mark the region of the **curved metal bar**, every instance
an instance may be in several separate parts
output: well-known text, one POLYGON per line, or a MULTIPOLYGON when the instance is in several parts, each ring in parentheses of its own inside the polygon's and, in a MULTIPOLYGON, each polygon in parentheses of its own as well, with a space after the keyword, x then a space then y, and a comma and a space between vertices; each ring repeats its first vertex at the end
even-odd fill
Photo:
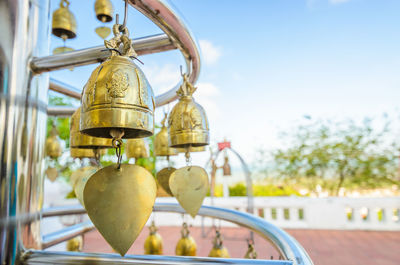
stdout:
POLYGON ((281 260, 268 260, 246 259, 235 259, 217 258, 195 257, 169 256, 147 255, 127 255, 123 257, 117 254, 100 254, 90 253, 68 252, 38 251, 34 250, 29 250, 23 254, 21 264, 30 265, 57 264, 63 265, 76 264, 86 265, 90 264, 101 265, 107 265, 111 264, 118 265, 139 264, 152 265, 181 265, 185 264, 196 265, 206 265, 215 264, 226 265, 231 264, 240 265, 244 264, 255 265, 292 265, 294 262, 281 260))
MULTIPOLYGON (((296 240, 284 231, 276 226, 256 216, 246 213, 233 210, 210 206, 202 206, 197 214, 200 216, 205 216, 219 219, 231 222, 250 229, 256 232, 273 244, 285 259, 292 261, 296 265, 311 265, 313 264, 309 256, 296 240)), ((82 207, 75 206, 73 207, 65 207, 53 209, 48 209, 43 211, 43 217, 48 217, 60 215, 77 214, 81 214, 85 213, 85 209, 82 207)), ((179 204, 173 203, 156 203, 154 206, 154 212, 168 212, 185 213, 184 209, 179 204)))
MULTIPOLYGON (((169 50, 173 47, 178 48, 181 52, 184 58, 186 66, 186 72, 188 73, 190 82, 195 84, 200 74, 201 63, 199 46, 180 15, 163 0, 127 0, 129 4, 145 15, 163 30, 168 36, 168 43, 164 34, 142 38, 143 43, 142 48, 138 48, 138 43, 141 39, 134 39, 134 47, 137 53, 140 55, 162 51, 169 50)), ((34 58, 31 63, 31 68, 37 73, 62 69, 99 62, 103 60, 109 56, 109 51, 102 46, 92 48, 69 52, 68 53, 38 58, 34 58)), ((173 101, 178 98, 176 92, 181 85, 181 81, 168 91, 155 97, 156 107, 160 107, 173 101)))
POLYGON ((81 91, 72 86, 57 80, 53 78, 50 78, 50 82, 49 87, 51 90, 65 95, 76 99, 80 100, 81 96, 81 91))

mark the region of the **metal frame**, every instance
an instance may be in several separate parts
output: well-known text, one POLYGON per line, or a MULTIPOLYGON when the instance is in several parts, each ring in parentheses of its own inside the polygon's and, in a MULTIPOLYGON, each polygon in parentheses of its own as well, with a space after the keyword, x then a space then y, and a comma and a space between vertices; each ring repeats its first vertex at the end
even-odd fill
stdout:
MULTIPOLYGON (((197 214, 200 216, 215 218, 234 223, 240 226, 248 228, 262 236, 265 239, 271 242, 272 244, 285 259, 292 262, 283 264, 304 265, 313 265, 312 261, 306 252, 297 241, 283 230, 259 217, 246 213, 218 207, 210 206, 202 206, 197 214)), ((51 246, 79 235, 91 230, 94 226, 85 221, 84 223, 76 225, 72 227, 66 228, 45 237, 53 239, 45 241, 47 247, 51 246)), ((43 218, 66 215, 81 214, 86 214, 85 208, 78 206, 72 206, 53 208, 48 209, 43 211, 43 218)), ((179 204, 173 203, 156 203, 153 210, 156 212, 166 212, 185 213, 184 209, 179 204)), ((264 264, 270 264, 266 259, 264 264)), ((59 255, 65 255, 64 253, 59 255)), ((233 263, 240 264, 235 262, 233 263)))
MULTIPOLYGON (((160 34, 132 40, 136 52, 140 55, 149 54, 176 49, 180 50, 184 58, 186 65, 186 71, 189 76, 189 81, 195 84, 199 76, 201 66, 199 45, 178 13, 171 8, 165 0, 143 0, 141 1, 127 0, 131 6, 135 8, 146 16, 163 30, 165 34, 160 34)), ((31 62, 31 67, 35 73, 39 73, 91 64, 100 62, 106 59, 111 53, 101 45, 97 47, 89 48, 66 53, 38 58, 34 58, 31 62)), ((156 107, 160 107, 173 101, 178 98, 176 92, 181 84, 181 80, 178 84, 166 92, 155 97, 156 107)), ((63 86, 53 81, 50 84, 50 89, 70 96, 70 91, 77 91, 69 86, 63 86)), ((66 115, 65 111, 60 114, 56 109, 52 109, 47 113, 50 115, 66 115)))

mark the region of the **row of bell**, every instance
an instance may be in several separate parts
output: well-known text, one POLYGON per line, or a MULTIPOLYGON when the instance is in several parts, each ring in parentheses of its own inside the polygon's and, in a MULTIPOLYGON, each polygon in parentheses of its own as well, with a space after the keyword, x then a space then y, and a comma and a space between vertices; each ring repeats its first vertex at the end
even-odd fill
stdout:
MULTIPOLYGON (((59 8, 54 11, 52 19, 52 32, 54 35, 63 39, 72 39, 76 37, 77 30, 77 26, 76 19, 72 12, 69 9, 70 2, 67 0, 61 0, 59 8)), ((95 5, 96 18, 102 22, 108 22, 112 21, 113 17, 113 6, 110 0, 96 0, 95 5)))

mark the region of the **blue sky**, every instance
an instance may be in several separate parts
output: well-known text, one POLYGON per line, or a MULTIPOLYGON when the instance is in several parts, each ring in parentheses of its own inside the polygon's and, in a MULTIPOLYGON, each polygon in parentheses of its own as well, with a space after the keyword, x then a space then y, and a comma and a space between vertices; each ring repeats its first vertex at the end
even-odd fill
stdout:
MULTIPOLYGON (((256 149, 262 146, 271 149, 281 145, 278 132, 292 129, 295 125, 304 122, 304 114, 316 118, 344 119, 349 118, 360 120, 365 116, 380 117, 383 112, 396 113, 400 96, 400 19, 399 15, 400 1, 394 0, 262 0, 255 1, 175 0, 170 2, 182 14, 201 45, 203 57, 202 71, 195 96, 198 102, 204 106, 209 116, 212 143, 220 141, 225 137, 232 141, 232 145, 250 162, 254 159, 256 149)), ((172 51, 160 54, 142 56, 143 68, 156 94, 169 88, 179 80, 179 65, 184 64, 179 52, 172 51)), ((94 15, 94 0, 88 1, 71 0, 71 8, 78 20, 78 38, 67 42, 67 46, 78 49, 102 44, 102 40, 94 33, 95 27, 100 26, 94 15)), ((140 37, 162 32, 142 15, 131 8, 128 17, 128 25, 132 37, 140 37)), ((55 72, 52 76, 79 88, 83 87, 95 65, 55 72)), ((203 155, 193 155, 193 163, 202 165, 207 157, 203 155)), ((123 14, 123 1, 113 0, 116 12, 123 14)), ((62 45, 62 40, 52 37, 51 49, 62 45)), ((159 122, 163 110, 158 108, 156 116, 159 122)), ((58 6, 58 0, 52 0, 52 10, 58 6)))

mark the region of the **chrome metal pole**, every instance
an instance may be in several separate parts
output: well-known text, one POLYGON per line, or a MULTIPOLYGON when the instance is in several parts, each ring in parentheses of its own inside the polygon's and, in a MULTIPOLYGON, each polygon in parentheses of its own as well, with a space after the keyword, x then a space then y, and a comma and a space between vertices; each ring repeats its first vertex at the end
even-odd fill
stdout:
MULTIPOLYGON (((89 48, 53 55, 42 57, 33 58, 31 64, 30 63, 32 69, 36 74, 51 71, 92 64, 104 61, 104 60, 110 56, 111 52, 103 45, 95 47, 89 48)), ((151 36, 135 39, 133 41, 134 48, 138 55, 142 55, 171 50, 176 48, 166 34, 158 34, 151 36)))
POLYGON ((17 257, 24 248, 40 248, 41 244, 40 223, 40 212, 42 203, 43 191, 44 146, 46 130, 46 116, 48 75, 34 76, 28 66, 32 56, 43 56, 48 54, 50 29, 48 24, 49 0, 2 0, 0 4, 0 31, 2 35, 0 39, 0 168, 0 183, 1 187, 0 210, 1 223, 8 224, 10 220, 16 220, 20 217, 29 217, 30 223, 18 223, 11 225, 0 226, 0 264, 10 265, 16 263, 17 257))
MULTIPOLYGON (((283 230, 269 222, 256 216, 246 213, 223 208, 208 206, 202 206, 198 213, 199 216, 203 216, 220 219, 234 223, 240 226, 248 228, 254 231, 267 240, 271 242, 274 247, 278 250, 285 259, 292 261, 296 265, 311 265, 313 264, 307 253, 296 240, 283 230)), ((68 206, 66 207, 62 207, 47 209, 42 212, 43 217, 48 217, 65 215, 80 214, 86 213, 85 209, 81 206, 68 206)), ((156 203, 154 206, 154 212, 166 212, 185 213, 184 209, 179 204, 173 203, 156 203)), ((53 239, 58 238, 53 234, 53 239)))
POLYGON ((117 254, 99 254, 89 253, 67 252, 61 252, 39 251, 30 250, 23 255, 22 264, 31 265, 54 264, 67 265, 71 264, 84 265, 126 265, 133 264, 156 265, 181 265, 185 264, 196 265, 204 265, 219 264, 224 265, 233 264, 240 265, 244 264, 253 265, 292 265, 294 262, 281 260, 268 260, 246 259, 207 258, 203 257, 192 257, 170 256, 146 255, 127 255, 123 257, 117 254))

